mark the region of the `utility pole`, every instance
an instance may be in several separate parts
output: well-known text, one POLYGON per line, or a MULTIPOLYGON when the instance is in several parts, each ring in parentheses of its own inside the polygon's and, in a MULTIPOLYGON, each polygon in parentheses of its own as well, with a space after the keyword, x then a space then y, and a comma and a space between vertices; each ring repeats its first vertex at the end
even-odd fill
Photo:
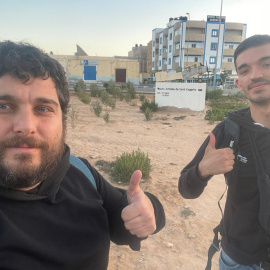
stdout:
POLYGON ((218 39, 217 50, 216 54, 216 58, 214 72, 213 88, 213 90, 215 90, 216 86, 216 73, 218 58, 219 43, 220 39, 220 32, 221 24, 222 8, 223 0, 221 0, 221 6, 220 11, 219 24, 218 39))
MULTIPOLYGON (((187 42, 187 62, 186 66, 188 66, 188 54, 189 42, 187 42)), ((187 27, 187 29, 186 42, 188 39, 189 27, 187 27)), ((188 13, 185 14, 188 15, 188 22, 190 19, 190 14, 188 13)))

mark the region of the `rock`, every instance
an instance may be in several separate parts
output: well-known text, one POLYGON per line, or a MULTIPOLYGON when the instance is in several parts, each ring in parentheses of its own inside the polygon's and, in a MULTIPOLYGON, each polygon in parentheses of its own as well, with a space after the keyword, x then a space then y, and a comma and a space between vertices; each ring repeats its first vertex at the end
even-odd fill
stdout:
POLYGON ((167 243, 166 247, 167 245, 167 248, 172 248, 173 247, 173 243, 167 243))

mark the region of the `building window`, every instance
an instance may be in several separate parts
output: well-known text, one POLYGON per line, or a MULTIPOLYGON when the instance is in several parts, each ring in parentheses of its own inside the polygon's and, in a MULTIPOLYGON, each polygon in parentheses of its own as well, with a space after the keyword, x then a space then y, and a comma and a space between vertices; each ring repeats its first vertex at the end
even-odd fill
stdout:
POLYGON ((169 45, 169 54, 172 50, 172 45, 169 45))
POLYGON ((159 66, 161 66, 161 60, 159 60, 159 66))
POLYGON ((155 62, 153 60, 152 64, 152 68, 154 68, 154 66, 155 62))
POLYGON ((211 43, 211 50, 212 50, 216 51, 217 49, 217 43, 211 43))
POLYGON ((209 63, 211 64, 215 64, 216 62, 216 57, 210 57, 209 63))
POLYGON ((170 40, 172 40, 172 34, 171 32, 169 38, 170 36, 170 40))
POLYGON ((160 44, 162 44, 162 37, 160 37, 160 44))
POLYGON ((171 59, 170 57, 168 63, 169 61, 169 65, 171 65, 171 59))
POLYGON ((163 54, 162 53, 162 49, 159 50, 159 55, 163 54))
POLYGON ((231 58, 228 58, 228 62, 233 62, 233 58, 229 57, 231 58))
POLYGON ((153 54, 153 58, 155 56, 155 52, 153 50, 152 56, 153 54))
POLYGON ((153 47, 155 47, 155 41, 154 40, 152 41, 153 47))
POLYGON ((229 45, 229 49, 233 49, 233 45, 229 45))
POLYGON ((194 58, 194 62, 198 62, 198 56, 195 56, 194 58))
POLYGON ((212 37, 218 37, 218 29, 212 29, 212 37))
POLYGON ((193 48, 196 48, 196 44, 191 44, 192 49, 193 48))

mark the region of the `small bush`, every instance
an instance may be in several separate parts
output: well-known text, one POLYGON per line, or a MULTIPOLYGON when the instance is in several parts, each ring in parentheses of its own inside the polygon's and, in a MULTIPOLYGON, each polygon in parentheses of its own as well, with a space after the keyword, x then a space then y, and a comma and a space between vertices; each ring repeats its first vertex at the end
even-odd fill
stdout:
POLYGON ((85 88, 84 81, 81 79, 77 81, 74 87, 74 89, 77 94, 80 93, 85 92, 86 90, 86 86, 85 88))
POLYGON ((106 112, 103 116, 104 121, 107 123, 109 122, 109 119, 110 117, 108 112, 106 112))
POLYGON ((144 111, 148 108, 153 112, 157 111, 158 110, 158 106, 154 101, 150 102, 149 102, 148 98, 147 100, 146 98, 140 107, 140 110, 144 112, 146 112, 144 111))
POLYGON ((126 184, 129 184, 131 176, 135 170, 141 170, 144 179, 148 179, 150 174, 151 167, 150 160, 148 157, 148 154, 141 152, 139 148, 137 151, 133 151, 130 155, 130 153, 124 153, 119 157, 116 159, 112 174, 114 181, 119 182, 126 184))
POLYGON ((106 90, 102 90, 101 93, 101 94, 100 98, 102 103, 108 105, 109 103, 110 97, 107 91, 106 90))
POLYGON ((208 100, 221 98, 222 96, 223 91, 219 89, 214 90, 206 91, 206 95, 205 99, 208 100))
POLYGON ((112 108, 113 109, 115 109, 116 105, 116 99, 114 98, 110 98, 108 104, 108 106, 112 108))
POLYGON ((102 111, 102 106, 98 100, 92 103, 92 108, 95 114, 95 115, 99 117, 102 111))
POLYGON ((129 93, 131 99, 135 99, 136 97, 136 93, 135 88, 133 84, 134 83, 128 82, 126 85, 127 92, 129 93))
POLYGON ((144 102, 146 98, 144 94, 140 94, 139 97, 141 102, 143 103, 144 102))
POLYGON ((153 116, 153 111, 152 113, 151 109, 147 108, 144 112, 145 117, 146 121, 150 121, 151 120, 153 116))
POLYGON ((131 100, 131 98, 129 93, 126 93, 125 98, 125 100, 128 104, 131 100))
POLYGON ((76 104, 75 106, 72 102, 71 107, 71 108, 69 112, 70 119, 71 123, 71 127, 74 129, 77 125, 78 121, 78 110, 76 106, 76 104))
POLYGON ((93 97, 100 97, 101 93, 101 90, 99 89, 97 84, 91 83, 90 86, 90 95, 93 97))

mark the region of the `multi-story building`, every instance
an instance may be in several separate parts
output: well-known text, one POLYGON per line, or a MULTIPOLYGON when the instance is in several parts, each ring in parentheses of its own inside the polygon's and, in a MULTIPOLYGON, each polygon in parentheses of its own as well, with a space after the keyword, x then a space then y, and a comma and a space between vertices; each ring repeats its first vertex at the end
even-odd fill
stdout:
POLYGON ((165 71, 180 71, 189 66, 194 65, 201 66, 199 65, 207 66, 210 71, 216 69, 217 72, 226 70, 227 74, 235 74, 234 61, 233 56, 236 48, 246 37, 246 24, 226 22, 225 17, 213 16, 207 16, 207 21, 188 20, 187 17, 170 18, 166 28, 157 28, 152 31, 152 45, 151 64, 152 72, 165 71))

